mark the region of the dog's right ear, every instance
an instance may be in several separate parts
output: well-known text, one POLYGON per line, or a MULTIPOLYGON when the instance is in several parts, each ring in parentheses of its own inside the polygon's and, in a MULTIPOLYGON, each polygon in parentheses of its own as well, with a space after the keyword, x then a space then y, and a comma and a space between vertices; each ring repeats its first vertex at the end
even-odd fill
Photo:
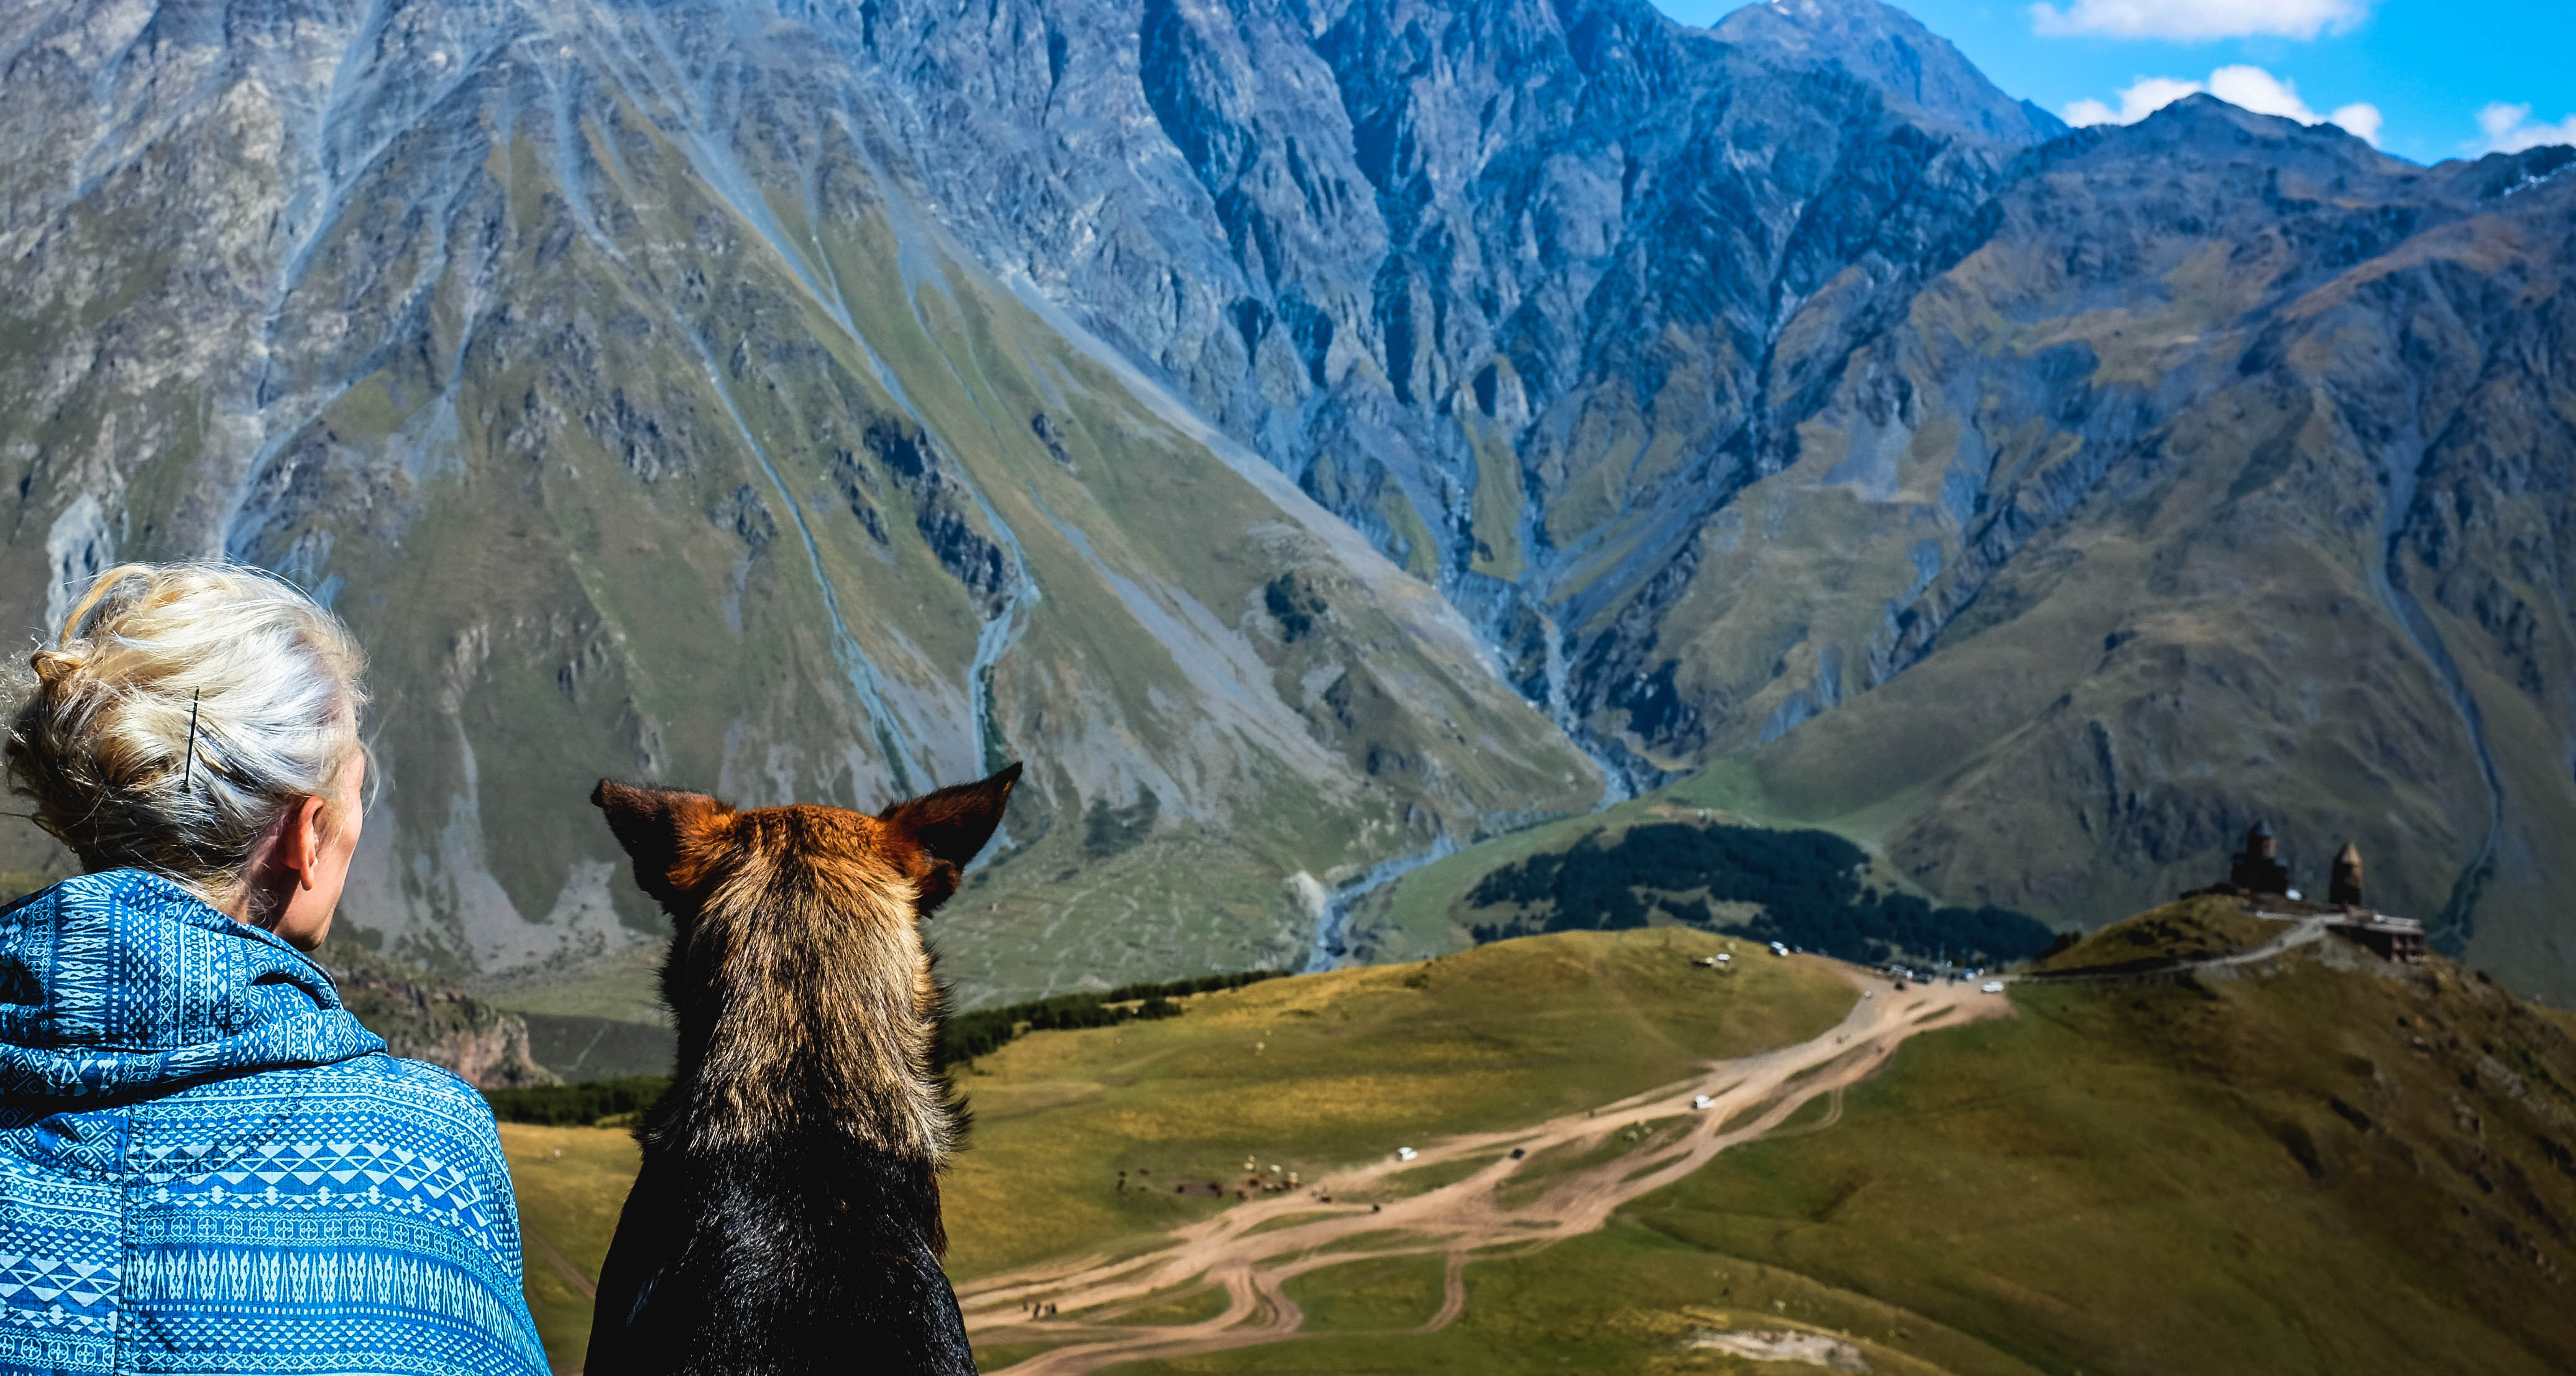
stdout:
POLYGON ((709 796, 683 791, 632 787, 604 779, 594 789, 590 801, 602 810, 614 835, 631 858, 637 884, 675 917, 692 916, 729 835, 733 809, 709 796))

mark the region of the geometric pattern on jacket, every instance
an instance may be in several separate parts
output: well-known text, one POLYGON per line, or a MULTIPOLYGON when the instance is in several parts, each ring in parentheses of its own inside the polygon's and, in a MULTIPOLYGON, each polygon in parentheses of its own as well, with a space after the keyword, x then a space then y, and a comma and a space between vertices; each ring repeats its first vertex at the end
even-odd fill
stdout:
POLYGON ((396 1058, 344 1008, 327 974, 284 942, 214 910, 166 878, 123 869, 69 879, 0 912, 0 1372, 532 1375, 546 1366, 523 1294, 516 1204, 489 1108, 479 1094, 445 1070, 396 1058))

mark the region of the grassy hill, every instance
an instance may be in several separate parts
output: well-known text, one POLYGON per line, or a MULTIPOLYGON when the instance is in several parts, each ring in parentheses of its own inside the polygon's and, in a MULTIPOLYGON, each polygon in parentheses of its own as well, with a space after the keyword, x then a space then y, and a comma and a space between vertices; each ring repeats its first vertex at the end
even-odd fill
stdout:
MULTIPOLYGON (((1307 1321, 1297 1340, 1115 1368, 1123 1372, 1778 1371, 1712 1343, 1846 1348, 1879 1372, 2551 1372, 2576 1361, 2576 1319, 2562 1301, 2576 1254, 2576 1053, 2569 1023, 2448 962, 2406 971, 2331 939, 2228 972, 2015 986, 2017 1017, 1921 1035, 1839 1103, 1619 1210, 1603 1230, 1537 1250, 1480 1253, 1462 1274, 1467 1304, 1455 1324, 1421 1334, 1443 1294, 1436 1257, 1354 1257, 1287 1282, 1307 1321)), ((977 1064, 967 1082, 980 1120, 947 1196, 960 1282, 1051 1257, 1118 1253, 1233 1202, 1168 1194, 1159 1181, 1226 1176, 1248 1156, 1308 1174, 1460 1130, 1526 1123, 1672 1081, 1697 1061, 1816 1036, 1849 1007, 1850 984, 1823 962, 1751 960, 1731 979, 1688 963, 1722 938, 1660 929, 1531 937, 1418 964, 1282 980, 1201 998, 1169 1022, 1027 1036, 977 1064)), ((616 1132, 511 1129, 530 1241, 530 1292, 560 1360, 578 1352, 584 1314, 565 1273, 592 1274, 633 1148, 616 1132)), ((2051 960, 2065 969, 2251 946, 2270 928, 2203 900, 2116 924, 2051 960)), ((1213 1316, 1212 1292, 1183 1287, 1118 1322, 1173 1325, 1213 1316)), ((1017 1342, 983 1350, 988 1371, 1044 1349, 1017 1342)), ((1657 1151, 1645 1132, 1599 1150, 1657 1151)))
MULTIPOLYGON (((1187 998, 1182 1017, 1109 1029, 1031 1033, 971 1065, 961 1078, 976 1118, 968 1146, 944 1185, 953 1276, 961 1280, 1048 1258, 1127 1246, 1221 1207, 1216 1199, 1176 1195, 1158 1182, 1230 1177, 1248 1156, 1309 1175, 1444 1133, 1511 1126, 1667 1083, 1700 1061, 1813 1037, 1845 1012, 1850 986, 1819 963, 1755 961, 1731 978, 1691 965, 1691 957, 1746 944, 1688 931, 1565 934, 1505 943, 1420 964, 1346 970, 1187 998)), ((529 1238, 529 1292, 557 1361, 578 1361, 589 1315, 542 1250, 551 1247, 592 1278, 614 1227, 615 1206, 598 1203, 636 1168, 632 1141, 619 1130, 505 1127, 529 1238)))
POLYGON ((1110 1031, 1033 1034, 979 1063, 964 1082, 977 1118, 973 1138, 946 1185, 952 1274, 961 1280, 1059 1255, 1106 1248, 1216 1210, 1218 1201, 1175 1196, 1160 1182, 1230 1177, 1247 1158, 1310 1176, 1448 1133, 1501 1128, 1611 1100, 1680 1078, 1697 1062, 1805 1039, 1828 1028, 1849 1006, 1849 986, 1817 963, 1756 961, 1731 978, 1691 965, 1692 957, 1745 943, 1677 931, 1564 934, 1491 946, 1421 964, 1360 969, 1271 982, 1193 1000, 1182 1018, 1110 1031), (1122 1194, 1115 1186, 1122 1169, 1136 1185, 1122 1194))

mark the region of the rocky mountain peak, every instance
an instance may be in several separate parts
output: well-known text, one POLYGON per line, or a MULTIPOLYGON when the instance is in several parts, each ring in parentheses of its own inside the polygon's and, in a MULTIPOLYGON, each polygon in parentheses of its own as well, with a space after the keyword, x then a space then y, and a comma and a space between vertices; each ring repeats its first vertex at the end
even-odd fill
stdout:
POLYGON ((2422 169, 2378 150, 2368 142, 2331 123, 2304 124, 2294 119, 2250 111, 2203 92, 2169 104, 2135 125, 2101 131, 2118 143, 2111 156, 2135 159, 2151 149, 2260 167, 2266 172, 2360 180, 2346 183, 2347 193, 2364 184, 2377 189, 2366 194, 2401 194, 2424 179, 2422 169))
POLYGON ((1794 70, 1837 66, 1940 123, 2012 145, 2036 144, 2066 131, 2065 123, 2034 104, 2007 96, 1952 45, 1905 12, 1875 0, 1770 0, 1745 6, 1725 16, 1711 31, 1725 41, 1757 52, 1772 65, 1794 70))

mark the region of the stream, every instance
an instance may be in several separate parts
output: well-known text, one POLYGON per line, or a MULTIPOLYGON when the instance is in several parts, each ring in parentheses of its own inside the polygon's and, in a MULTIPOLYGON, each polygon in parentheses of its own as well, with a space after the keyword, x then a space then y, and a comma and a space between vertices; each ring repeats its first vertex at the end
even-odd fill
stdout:
POLYGON ((2442 912, 2427 925, 2432 941, 2443 953, 2458 956, 2473 930, 2474 909, 2499 836, 2506 800, 2479 706, 2452 656, 2415 595, 2404 583, 2397 568, 2407 512, 2411 509, 2422 461, 2419 453, 2416 467, 2389 463, 2381 558, 2371 572, 2374 589, 2393 612, 2405 634, 2433 666, 2471 740, 2490 801, 2489 818, 2477 851, 2460 872, 2442 912))
POLYGON ((1335 969, 1348 955, 1348 925, 1353 905, 1360 899, 1415 870, 1458 852, 1460 847, 1445 831, 1429 849, 1383 861, 1333 895, 1319 918, 1304 973, 1318 973, 1335 969))
MULTIPOLYGON (((1337 968, 1349 955, 1349 925, 1352 909, 1360 899, 1426 865, 1456 853, 1462 848, 1445 831, 1429 849, 1382 861, 1332 896, 1319 917, 1303 973, 1317 973, 1337 968)), ((1547 702, 1540 704, 1567 739, 1598 766, 1603 778, 1603 792, 1590 811, 1597 813, 1640 794, 1635 782, 1615 756, 1599 748, 1576 727, 1580 725, 1564 691, 1566 666, 1556 625, 1542 614, 1545 627, 1547 702)))

